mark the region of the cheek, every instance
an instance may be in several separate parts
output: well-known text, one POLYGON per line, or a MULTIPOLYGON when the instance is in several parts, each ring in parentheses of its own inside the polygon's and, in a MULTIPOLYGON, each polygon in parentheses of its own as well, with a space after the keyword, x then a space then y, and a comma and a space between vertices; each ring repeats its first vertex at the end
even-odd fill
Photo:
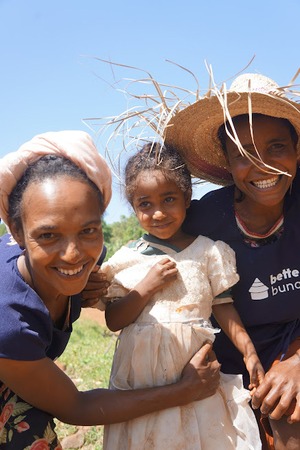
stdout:
POLYGON ((229 163, 228 169, 232 176, 234 180, 239 180, 243 178, 249 171, 251 168, 252 164, 247 160, 246 161, 242 160, 234 160, 229 163))

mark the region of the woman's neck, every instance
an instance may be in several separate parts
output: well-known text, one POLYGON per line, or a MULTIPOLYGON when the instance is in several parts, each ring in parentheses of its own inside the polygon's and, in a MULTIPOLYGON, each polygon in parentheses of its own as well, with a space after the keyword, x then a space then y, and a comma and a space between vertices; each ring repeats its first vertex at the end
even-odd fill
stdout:
POLYGON ((269 232, 280 219, 283 215, 283 203, 278 205, 268 206, 247 202, 247 199, 245 199, 240 202, 235 202, 234 206, 235 212, 240 220, 245 225, 248 230, 253 232, 259 234, 263 235, 269 232))

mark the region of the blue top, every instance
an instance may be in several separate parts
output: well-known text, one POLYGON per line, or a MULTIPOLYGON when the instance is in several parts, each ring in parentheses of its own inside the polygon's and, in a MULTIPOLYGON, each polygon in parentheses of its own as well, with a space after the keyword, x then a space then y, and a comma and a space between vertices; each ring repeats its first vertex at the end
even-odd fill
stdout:
POLYGON ((10 235, 1 236, 0 243, 0 264, 1 268, 0 287, 0 357, 18 360, 25 360, 29 361, 38 360, 47 357, 54 359, 60 356, 64 350, 69 340, 72 330, 72 323, 80 316, 81 302, 80 295, 72 296, 71 303, 69 326, 63 331, 55 327, 52 321, 48 310, 42 300, 36 293, 23 279, 17 267, 17 260, 21 251, 18 245, 10 245, 10 235))
MULTIPOLYGON (((284 227, 281 236, 271 243, 258 247, 252 247, 244 241, 243 237, 236 223, 234 211, 234 186, 225 187, 209 193, 199 200, 193 200, 189 209, 186 221, 184 225, 184 230, 193 235, 201 234, 209 237, 214 240, 223 240, 232 247, 236 254, 237 270, 241 280, 231 289, 234 303, 249 334, 253 341, 265 370, 269 369, 276 356, 281 352, 285 352, 288 346, 296 337, 300 336, 300 256, 300 173, 298 168, 297 175, 293 183, 292 192, 286 195, 284 207, 284 227)), ((241 355, 225 335, 221 332, 217 337, 215 344, 215 350, 218 358, 222 365, 222 371, 229 373, 244 373, 247 382, 247 373, 241 355)))

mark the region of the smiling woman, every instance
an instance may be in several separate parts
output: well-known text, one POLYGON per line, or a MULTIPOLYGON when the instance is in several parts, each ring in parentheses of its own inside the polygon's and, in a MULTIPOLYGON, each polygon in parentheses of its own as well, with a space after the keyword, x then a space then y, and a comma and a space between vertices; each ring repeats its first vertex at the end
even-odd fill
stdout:
POLYGON ((216 390, 219 378, 219 364, 215 361, 207 362, 206 357, 212 348, 208 344, 186 366, 179 381, 164 387, 123 392, 96 389, 84 392, 78 391, 71 380, 53 361, 63 353, 70 337, 73 323, 79 316, 81 305, 81 294, 101 255, 103 244, 101 217, 111 198, 111 173, 105 161, 99 154, 89 135, 79 131, 60 131, 37 136, 0 161, 0 216, 9 227, 10 233, 0 239, 0 302, 1 306, 0 325, 0 447, 9 450, 20 450, 41 447, 53 450, 61 448, 55 432, 54 416, 64 422, 81 425, 96 425, 119 422, 140 416, 158 410, 187 403, 200 397, 208 397, 216 390))
MULTIPOLYGON (((252 403, 260 424, 264 424, 261 433, 264 449, 291 450, 300 448, 300 347, 300 321, 299 292, 296 286, 299 281, 299 253, 300 249, 299 228, 300 171, 299 166, 300 140, 300 104, 294 100, 299 93, 291 86, 279 87, 276 82, 263 75, 250 73, 238 76, 227 91, 225 83, 220 91, 214 86, 209 95, 174 115, 166 129, 166 143, 179 151, 194 175, 225 186, 191 203, 183 229, 194 235, 203 234, 213 239, 221 239, 231 246, 235 252, 240 280, 232 289, 234 301, 267 374, 252 397, 252 403), (297 279, 287 280, 290 273, 295 273, 297 279)), ((243 360, 222 331, 216 338, 215 350, 225 373, 243 373, 245 386, 249 383, 243 360)))

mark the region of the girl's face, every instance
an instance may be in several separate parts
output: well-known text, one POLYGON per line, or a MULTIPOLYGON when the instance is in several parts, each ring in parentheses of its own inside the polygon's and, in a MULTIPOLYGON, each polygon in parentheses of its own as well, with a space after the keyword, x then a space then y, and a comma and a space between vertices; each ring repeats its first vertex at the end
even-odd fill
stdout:
POLYGON ((134 193, 132 204, 140 224, 145 231, 154 236, 161 239, 176 239, 176 236, 181 233, 181 227, 186 215, 186 210, 190 203, 191 193, 183 193, 181 189, 173 182, 166 179, 162 172, 158 170, 140 172, 137 178, 135 194, 134 193))
POLYGON ((103 245, 103 238, 101 224, 101 211, 99 199, 95 190, 85 182, 69 177, 62 176, 55 179, 50 179, 30 184, 23 194, 22 203, 22 230, 15 230, 12 223, 12 232, 19 245, 25 248, 26 265, 32 285, 42 299, 46 300, 73 295, 82 291, 93 268, 99 259, 103 245))
POLYGON ((253 116, 253 131, 255 146, 254 145, 250 134, 249 123, 247 117, 241 117, 234 120, 235 128, 243 148, 255 156, 257 156, 255 145, 264 163, 290 174, 290 176, 266 173, 264 165, 255 166, 247 157, 243 157, 234 143, 226 136, 226 145, 229 170, 238 189, 244 193, 247 201, 267 206, 272 206, 280 204, 291 185, 292 181, 296 174, 297 160, 296 145, 292 138, 289 126, 284 120, 266 116, 253 116))

